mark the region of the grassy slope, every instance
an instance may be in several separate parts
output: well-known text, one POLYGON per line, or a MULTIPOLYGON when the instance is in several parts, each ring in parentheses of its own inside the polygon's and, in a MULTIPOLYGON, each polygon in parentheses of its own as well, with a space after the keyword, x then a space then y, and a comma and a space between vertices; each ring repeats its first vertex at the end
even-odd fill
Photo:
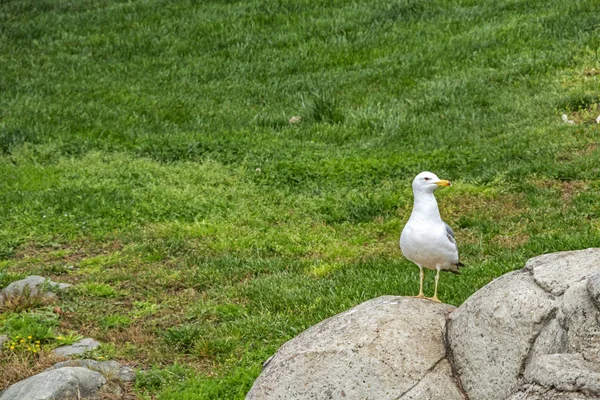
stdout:
MULTIPOLYGON (((108 344, 95 357, 108 357, 152 369, 138 378, 138 393, 165 399, 243 398, 263 362, 283 342, 314 323, 361 302, 383 294, 415 294, 419 271, 401 257, 396 243, 411 206, 410 181, 417 172, 428 169, 455 182, 454 187, 437 193, 444 217, 455 229, 464 262, 471 266, 460 276, 442 276, 440 298, 456 306, 493 278, 522 266, 526 259, 539 253, 597 246, 600 240, 600 154, 596 124, 565 125, 560 118, 562 111, 583 109, 572 118, 590 117, 584 109, 597 103, 600 33, 595 1, 470 1, 466 0, 324 1, 111 1, 8 0, 0 3, 0 249, 0 287, 32 272, 80 285, 62 299, 59 331, 91 335, 108 344), (296 114, 304 120, 295 126, 286 121, 296 114)), ((0 323, 16 313, 6 309, 0 323)), ((432 293, 431 274, 425 289, 432 293)))

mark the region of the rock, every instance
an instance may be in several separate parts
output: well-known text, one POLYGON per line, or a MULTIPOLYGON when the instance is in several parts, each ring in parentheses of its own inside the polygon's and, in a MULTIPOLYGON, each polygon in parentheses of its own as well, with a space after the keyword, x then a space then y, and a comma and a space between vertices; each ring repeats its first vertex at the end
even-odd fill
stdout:
POLYGON ((401 297, 385 296, 367 302, 317 324, 283 345, 267 364, 248 394, 246 399, 416 399, 443 393, 443 399, 463 399, 454 382, 449 364, 445 359, 446 351, 443 340, 447 315, 455 307, 420 299, 401 297))
POLYGON ((588 395, 577 392, 565 392, 554 389, 550 389, 540 385, 534 384, 524 384, 512 395, 506 400, 598 400, 599 398, 593 395, 588 395))
POLYGON ((589 294, 596 307, 600 309, 600 272, 597 272, 590 277, 588 281, 587 289, 589 294))
POLYGON ((118 380, 122 382, 129 382, 135 380, 135 371, 131 368, 127 366, 123 366, 115 361, 107 361, 101 362, 89 359, 79 359, 77 360, 72 360, 60 362, 47 369, 48 370, 54 370, 59 368, 72 367, 82 367, 102 373, 106 378, 118 380))
POLYGON ((102 345, 97 341, 91 338, 85 338, 77 342, 72 345, 68 345, 59 347, 53 350, 55 354, 67 357, 73 355, 80 355, 92 350, 102 345))
POLYGON ((580 354, 551 354, 538 357, 527 366, 524 376, 526 382, 538 384, 544 387, 570 392, 577 391, 600 396, 600 364, 596 364, 585 360, 580 354))
POLYGON ((557 318, 560 325, 566 328, 566 352, 571 353, 580 353, 586 360, 600 363, 600 310, 597 309, 588 294, 586 281, 580 281, 568 288, 562 297, 562 303, 557 318))
POLYGON ((539 256, 528 261, 524 269, 499 277, 475 293, 457 309, 450 306, 412 298, 386 296, 366 302, 316 325, 284 344, 264 365, 263 371, 248 394, 247 400, 294 399, 310 400, 343 398, 347 400, 380 399, 405 400, 409 399, 530 400, 600 400, 600 248, 539 256))
POLYGON ((6 335, 0 335, 0 352, 5 343, 9 341, 9 337, 6 335))
POLYGON ((1 395, 0 400, 54 400, 80 398, 88 398, 96 394, 99 389, 106 383, 106 379, 99 373, 85 368, 75 367, 67 367, 40 373, 11 386, 1 395))
POLYGON ((6 299, 13 297, 27 296, 32 297, 40 297, 45 300, 50 300, 57 296, 56 295, 55 291, 60 290, 65 290, 73 285, 54 282, 42 277, 33 275, 35 276, 29 276, 21 280, 13 282, 6 287, 2 292, 2 296, 0 296, 0 305, 6 299))
POLYGON ((594 273, 600 271, 600 249, 586 249, 588 250, 552 253, 533 258, 526 263, 525 269, 531 272, 536 283, 544 290, 555 296, 560 296, 573 284, 589 277, 594 273))
POLYGON ((600 249, 585 250, 544 255, 528 261, 523 270, 507 274, 495 280, 477 292, 451 314, 448 330, 448 340, 451 351, 454 369, 468 398, 472 400, 569 399, 599 399, 593 392, 599 384, 596 369, 600 367, 600 312, 594 303, 595 284, 593 278, 600 268, 600 249))
POLYGON ((548 354, 562 353, 567 351, 568 345, 568 339, 567 332, 561 326, 557 319, 554 319, 545 326, 535 340, 531 350, 531 358, 534 359, 534 358, 548 354))
POLYGON ((555 312, 556 306, 552 297, 538 286, 528 271, 517 271, 505 275, 493 281, 478 291, 456 310, 452 313, 448 331, 448 337, 456 368, 464 389, 471 400, 500 400, 506 398, 517 384, 523 361, 527 358, 531 344, 551 315, 555 312))
POLYGON ((464 399, 453 378, 450 363, 444 358, 432 371, 426 374, 420 382, 402 396, 400 399, 407 400, 440 399, 464 399))

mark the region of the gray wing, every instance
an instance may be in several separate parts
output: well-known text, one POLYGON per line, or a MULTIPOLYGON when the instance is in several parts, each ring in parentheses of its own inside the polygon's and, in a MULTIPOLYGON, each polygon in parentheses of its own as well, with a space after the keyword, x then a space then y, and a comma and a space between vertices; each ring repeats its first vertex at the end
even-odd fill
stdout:
MULTIPOLYGON (((453 244, 456 250, 458 256, 458 247, 455 240, 454 233, 452 229, 449 225, 444 222, 445 227, 448 240, 453 244)), ((464 264, 463 264, 459 261, 458 260, 456 264, 454 264, 457 268, 453 269, 448 270, 456 274, 460 274, 459 267, 464 267, 464 264)))
POLYGON ((446 230, 448 240, 457 248, 455 237, 454 233, 452 229, 448 224, 444 222, 444 223, 446 230))

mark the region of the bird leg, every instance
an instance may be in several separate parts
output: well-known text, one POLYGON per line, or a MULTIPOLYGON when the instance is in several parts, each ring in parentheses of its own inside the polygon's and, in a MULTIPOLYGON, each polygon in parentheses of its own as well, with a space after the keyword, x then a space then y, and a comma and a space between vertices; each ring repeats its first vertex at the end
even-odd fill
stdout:
POLYGON ((423 291, 423 286, 424 274, 423 267, 419 265, 420 273, 420 287, 419 294, 416 296, 413 297, 417 298, 425 298, 423 291))
POLYGON ((435 285, 434 296, 431 298, 429 299, 435 302, 442 302, 438 299, 437 295, 438 285, 440 270, 441 269, 440 265, 436 265, 436 271, 437 269, 435 280, 435 285))

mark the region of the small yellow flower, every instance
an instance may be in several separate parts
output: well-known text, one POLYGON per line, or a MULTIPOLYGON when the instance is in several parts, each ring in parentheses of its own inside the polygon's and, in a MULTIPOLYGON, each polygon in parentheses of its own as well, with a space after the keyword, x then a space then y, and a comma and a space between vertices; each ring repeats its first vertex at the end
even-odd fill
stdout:
POLYGON ((10 349, 13 350, 14 350, 15 347, 14 346, 10 346, 10 349))
POLYGON ((32 339, 32 336, 28 336, 28 339, 32 339))
POLYGON ((30 347, 26 347, 28 348, 26 349, 30 351, 32 349, 30 347))
POLYGON ((40 342, 39 340, 34 342, 37 344, 41 343, 40 342))
POLYGON ((22 339, 21 338, 20 343, 24 343, 25 341, 26 340, 22 339))

